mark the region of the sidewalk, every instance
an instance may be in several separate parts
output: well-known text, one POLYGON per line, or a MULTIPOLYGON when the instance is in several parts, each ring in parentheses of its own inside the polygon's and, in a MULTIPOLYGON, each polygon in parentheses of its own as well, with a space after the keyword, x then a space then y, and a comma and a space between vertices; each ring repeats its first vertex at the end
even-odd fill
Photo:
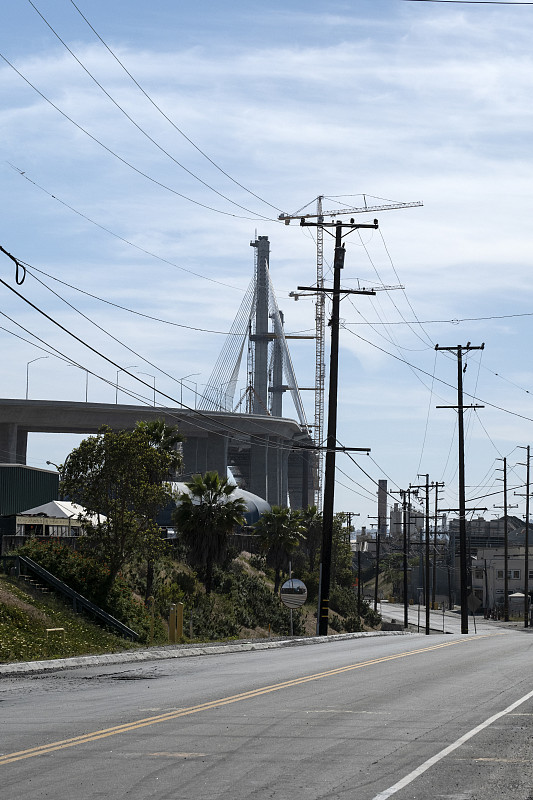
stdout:
MULTIPOLYGON (((446 610, 430 611, 430 630, 433 634, 438 633, 457 634, 461 632, 461 616, 460 607, 452 610, 446 610)), ((468 619, 468 628, 469 634, 484 633, 500 628, 523 631, 527 633, 533 631, 531 627, 525 628, 523 620, 515 620, 507 622, 500 620, 487 619, 469 614, 468 619)), ((410 631, 425 633, 426 611, 425 606, 411 605, 408 608, 408 618, 410 631)), ((379 610, 384 620, 393 621, 402 625, 404 620, 404 605, 390 603, 382 601, 379 610)))
POLYGON ((162 646, 100 655, 38 661, 9 663, 0 664, 0 679, 3 677, 43 673, 89 666, 148 662, 169 659, 223 654, 309 645, 321 645, 334 641, 343 641, 352 639, 390 636, 407 635, 413 632, 403 631, 380 631, 349 633, 315 637, 298 637, 274 640, 268 639, 244 640, 225 643, 211 643, 162 646))

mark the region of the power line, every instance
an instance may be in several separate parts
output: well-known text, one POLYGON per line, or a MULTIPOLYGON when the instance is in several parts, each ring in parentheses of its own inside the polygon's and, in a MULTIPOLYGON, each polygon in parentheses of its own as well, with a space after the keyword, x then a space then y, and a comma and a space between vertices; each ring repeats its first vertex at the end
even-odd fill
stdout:
POLYGON ((450 324, 457 325, 464 322, 479 321, 491 321, 501 319, 507 319, 533 316, 533 312, 518 313, 505 315, 495 315, 471 318, 461 318, 445 319, 427 320, 421 321, 417 319, 409 321, 409 320, 385 322, 378 321, 372 322, 362 322, 346 323, 350 325, 358 325, 369 324, 377 326, 380 325, 386 325, 390 326, 395 325, 409 325, 446 324, 450 324))
POLYGON ((252 191, 235 179, 229 174, 212 159, 187 135, 174 122, 161 108, 153 99, 108 45, 81 11, 74 1, 70 0, 71 3, 82 18, 105 48, 152 105, 170 124, 180 135, 184 138, 210 163, 221 173, 236 185, 254 197, 275 210, 281 212, 281 210, 252 191))
POLYGON ((229 331, 222 331, 191 326, 160 318, 129 308, 93 294, 87 291, 75 286, 37 268, 26 262, 19 262, 27 267, 27 273, 48 289, 53 292, 44 282, 39 280, 32 272, 37 272, 67 287, 98 301, 127 312, 153 321, 172 326, 197 332, 229 336, 234 335, 229 331))
MULTIPOLYGON (((389 356, 405 364, 411 368, 428 376, 431 377, 430 373, 421 368, 411 364, 405 359, 400 356, 393 354, 376 344, 354 332, 347 329, 352 335, 384 353, 389 356)), ((474 400, 478 400, 487 406, 527 421, 533 422, 533 418, 531 418, 497 405, 465 391, 466 396, 474 400)), ((448 387, 455 389, 456 387, 444 380, 436 377, 435 380, 448 387)))
MULTIPOLYGON (((178 166, 203 185, 225 200, 248 213, 254 214, 254 212, 227 197, 190 170, 173 156, 140 126, 113 97, 95 77, 66 43, 35 5, 32 0, 28 0, 29 3, 54 35, 67 50, 85 72, 98 87, 115 106, 139 131, 144 136, 162 152, 167 156, 178 166)), ((263 219, 269 219, 264 216, 263 219)), ((262 217, 259 213, 257 216, 262 217)))
MULTIPOLYGON (((181 193, 146 173, 118 154, 68 115, 61 109, 22 74, 7 58, 7 57, 0 52, 0 58, 29 86, 46 102, 68 121, 107 152, 123 164, 152 183, 170 192, 174 195, 203 208, 210 211, 234 218, 254 220, 259 219, 269 219, 261 215, 257 214, 251 217, 237 214, 212 207, 199 201, 193 199, 181 193)), ((277 222, 276 218, 271 220, 277 222)))
POLYGON ((526 1, 522 2, 519 0, 402 0, 406 2, 428 2, 439 3, 462 4, 499 5, 518 5, 516 6, 525 5, 533 5, 533 2, 526 1))
MULTIPOLYGON (((153 386, 125 368, 86 342, 49 315, 11 286, 7 282, 0 278, 0 283, 53 324, 88 349, 153 392, 153 386)), ((207 420, 211 424, 215 423, 225 430, 242 435, 248 436, 250 440, 255 439, 264 445, 263 437, 259 435, 259 431, 271 435, 271 430, 254 420, 251 424, 257 429, 257 434, 250 433, 224 422, 218 418, 190 407, 158 389, 158 395, 178 404, 186 410, 193 411, 198 418, 207 420)), ((311 449, 294 441, 291 445, 273 444, 272 449, 289 452, 300 449, 311 449)), ((86 369, 74 361, 79 368, 86 369)), ((201 430, 201 424, 196 423, 201 430)), ((36 336, 38 340, 43 341, 36 336)))
MULTIPOLYGON (((146 358, 112 334, 106 329, 97 323, 54 290, 34 275, 32 275, 33 279, 73 310, 103 333, 108 336, 114 341, 126 349, 135 356, 164 375, 179 384, 180 381, 148 359, 146 358)), ((27 274, 32 274, 29 269, 27 274)), ((107 302, 103 300, 101 302, 107 302)))
POLYGON ((73 207, 56 195, 53 194, 28 176, 27 172, 22 170, 9 162, 7 162, 19 175, 51 198, 90 223, 122 242, 166 264, 186 273, 190 274, 210 282, 243 292, 242 288, 217 280, 179 265, 140 246, 121 236, 105 226, 97 222, 73 207))

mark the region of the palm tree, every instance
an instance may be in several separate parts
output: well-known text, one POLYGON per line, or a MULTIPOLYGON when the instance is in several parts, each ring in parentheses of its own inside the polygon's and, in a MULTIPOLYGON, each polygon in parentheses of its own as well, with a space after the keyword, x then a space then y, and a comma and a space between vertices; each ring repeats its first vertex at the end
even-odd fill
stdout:
POLYGON ((270 512, 264 513, 254 526, 260 538, 260 545, 263 550, 272 560, 275 572, 275 579, 274 592, 278 592, 282 570, 286 569, 287 562, 291 554, 305 537, 301 514, 288 508, 277 506, 273 506, 270 512))
POLYGON ((322 514, 318 511, 316 506, 310 506, 302 512, 302 524, 305 531, 305 548, 309 561, 309 568, 310 572, 314 572, 316 561, 321 549, 323 532, 323 521, 322 514))
POLYGON ((157 419, 149 422, 143 421, 138 421, 136 425, 136 429, 144 433, 149 444, 159 451, 166 453, 169 457, 170 461, 169 472, 169 478, 173 478, 178 470, 182 467, 183 457, 177 445, 183 441, 183 437, 179 432, 177 426, 169 426, 161 419, 157 419))
MULTIPOLYGON (((169 480, 174 479, 183 462, 182 454, 177 445, 183 441, 183 437, 179 432, 177 426, 168 426, 163 419, 156 419, 148 422, 143 420, 137 422, 135 430, 140 432, 145 436, 147 443, 157 451, 167 456, 168 472, 164 479, 169 480)), ((154 557, 148 556, 146 563, 146 576, 145 599, 146 604, 153 591, 155 566, 154 557)), ((156 545, 155 551, 159 550, 156 545)), ((153 480, 157 480, 155 475, 153 480)))
POLYGON ((186 485, 188 491, 178 494, 176 499, 179 504, 173 515, 173 520, 189 549, 191 561, 195 564, 205 568, 205 578, 204 583, 206 594, 210 594, 212 588, 213 566, 224 559, 228 538, 235 527, 245 523, 244 514, 246 510, 246 503, 241 499, 231 497, 237 487, 229 483, 227 478, 220 478, 217 472, 206 472, 204 476, 196 475, 186 485))

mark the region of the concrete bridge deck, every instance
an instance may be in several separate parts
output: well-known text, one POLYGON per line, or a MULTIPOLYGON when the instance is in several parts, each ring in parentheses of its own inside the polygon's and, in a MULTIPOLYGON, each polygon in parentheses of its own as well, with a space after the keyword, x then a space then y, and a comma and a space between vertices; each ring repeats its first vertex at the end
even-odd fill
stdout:
POLYGON ((224 476, 228 467, 238 468, 244 487, 274 504, 284 505, 289 492, 292 507, 306 506, 311 501, 313 480, 309 465, 313 460, 301 445, 312 446, 312 440, 307 431, 294 420, 257 414, 248 415, 219 411, 199 411, 189 409, 62 401, 0 399, 0 462, 26 464, 27 438, 31 432, 94 434, 105 424, 114 430, 131 430, 139 420, 163 419, 167 425, 176 425, 185 438, 183 446, 185 480, 192 474, 213 470, 224 476))

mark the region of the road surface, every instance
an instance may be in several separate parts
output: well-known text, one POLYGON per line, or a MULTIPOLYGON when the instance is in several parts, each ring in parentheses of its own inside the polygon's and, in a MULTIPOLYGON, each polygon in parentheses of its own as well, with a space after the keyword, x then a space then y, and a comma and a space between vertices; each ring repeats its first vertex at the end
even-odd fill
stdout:
POLYGON ((73 798, 117 800, 212 800, 219 799, 340 800, 426 800, 436 798, 455 800, 533 800, 533 763, 531 745, 533 730, 533 638, 528 632, 492 628, 477 635, 400 635, 339 641, 281 649, 59 671, 41 675, 1 678, 0 683, 0 785, 3 800, 69 800, 73 798))

